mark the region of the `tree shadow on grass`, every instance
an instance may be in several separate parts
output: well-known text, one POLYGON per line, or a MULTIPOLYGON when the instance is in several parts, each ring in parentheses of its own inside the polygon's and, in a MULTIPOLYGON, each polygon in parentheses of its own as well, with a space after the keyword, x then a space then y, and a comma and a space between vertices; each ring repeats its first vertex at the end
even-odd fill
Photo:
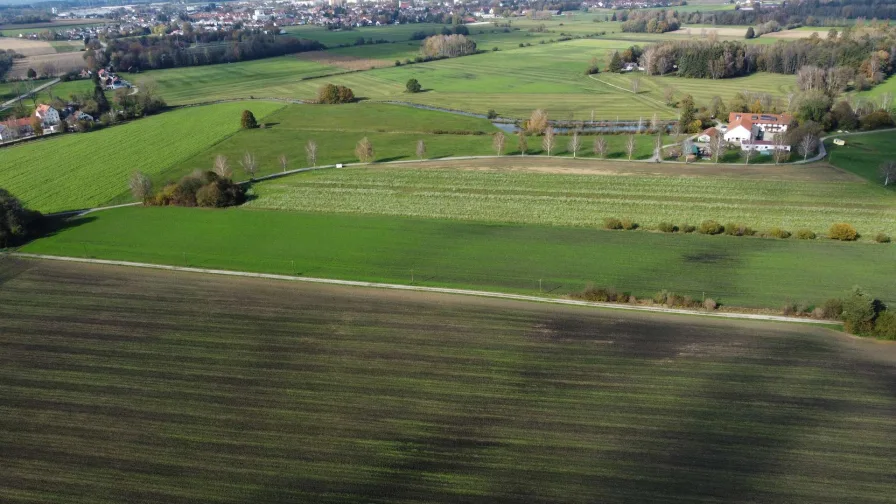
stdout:
POLYGON ((401 160, 407 159, 410 157, 406 155, 401 155, 399 156, 394 156, 386 158, 379 159, 375 162, 380 163, 386 163, 401 160))

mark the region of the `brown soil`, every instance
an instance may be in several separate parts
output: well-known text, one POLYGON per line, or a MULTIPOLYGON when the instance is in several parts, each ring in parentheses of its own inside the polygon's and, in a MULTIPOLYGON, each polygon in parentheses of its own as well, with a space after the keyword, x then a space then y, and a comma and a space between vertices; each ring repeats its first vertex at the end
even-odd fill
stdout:
POLYGON ((43 54, 24 58, 15 61, 13 66, 8 73, 8 78, 23 78, 27 75, 27 71, 30 67, 36 70, 40 73, 43 66, 49 63, 55 67, 57 75, 73 70, 83 69, 85 65, 82 52, 55 53, 55 51, 52 47, 54 54, 43 54))
POLYGON ((13 50, 18 53, 27 56, 34 56, 50 54, 55 54, 56 50, 49 42, 33 40, 22 39, 10 37, 0 37, 0 49, 9 50, 13 50))
POLYGON ((377 59, 359 58, 354 56, 339 54, 334 54, 328 51, 313 51, 311 52, 306 52, 295 55, 298 59, 315 62, 321 64, 349 70, 367 70, 373 68, 379 68, 393 66, 394 63, 384 60, 377 59))

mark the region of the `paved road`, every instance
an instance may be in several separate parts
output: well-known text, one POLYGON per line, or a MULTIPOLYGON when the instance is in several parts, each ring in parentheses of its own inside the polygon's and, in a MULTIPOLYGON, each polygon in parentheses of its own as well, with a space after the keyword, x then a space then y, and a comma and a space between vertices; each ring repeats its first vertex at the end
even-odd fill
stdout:
POLYGON ((14 105, 18 100, 28 98, 31 94, 35 94, 47 88, 60 82, 60 78, 56 78, 42 85, 35 88, 31 91, 12 99, 0 105, 0 111, 4 110, 14 105))
POLYGON ((131 267, 241 277, 256 278, 372 288, 473 296, 533 302, 624 310, 733 319, 828 325, 840 325, 842 322, 759 314, 714 312, 658 307, 593 302, 565 299, 462 289, 445 288, 330 279, 212 269, 164 265, 134 262, 21 253, 8 253, 12 257, 131 267))

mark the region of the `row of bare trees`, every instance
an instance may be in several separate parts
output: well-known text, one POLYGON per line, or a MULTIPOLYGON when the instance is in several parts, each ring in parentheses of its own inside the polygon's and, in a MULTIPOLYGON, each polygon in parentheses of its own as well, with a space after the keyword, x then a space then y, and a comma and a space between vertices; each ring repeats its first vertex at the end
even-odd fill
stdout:
MULTIPOLYGON (((239 165, 250 178, 254 178, 259 169, 259 164, 256 157, 253 153, 246 151, 238 161, 239 165)), ((228 158, 221 154, 215 156, 213 163, 213 171, 219 176, 223 178, 231 178, 233 173, 228 158)), ((305 146, 306 158, 310 166, 316 166, 317 161, 318 145, 314 140, 308 140, 305 146)), ((284 154, 278 155, 278 162, 283 172, 287 171, 289 163, 289 158, 284 154)))
MULTIPOLYGON (((548 156, 552 156, 557 144, 557 139, 553 127, 547 126, 542 137, 542 149, 548 156)), ((592 153, 599 158, 605 158, 608 152, 608 140, 602 136, 597 136, 593 138, 592 153)), ((583 143, 581 135, 577 132, 573 132, 568 141, 567 152, 571 153, 575 159, 583 149, 583 143)), ((493 134, 493 148, 497 156, 504 155, 507 136, 502 132, 493 134)), ((525 156, 528 152, 528 132, 522 128, 517 134, 517 147, 521 156, 525 156)), ((636 148, 636 135, 629 135, 626 144, 626 151, 630 160, 633 156, 636 148)), ((661 146, 661 137, 657 136, 657 144, 661 146)))

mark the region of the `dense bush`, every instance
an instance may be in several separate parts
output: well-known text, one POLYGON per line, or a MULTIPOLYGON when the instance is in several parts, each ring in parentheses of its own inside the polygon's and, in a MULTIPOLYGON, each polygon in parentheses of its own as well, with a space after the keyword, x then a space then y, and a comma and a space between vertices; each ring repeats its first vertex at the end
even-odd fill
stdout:
POLYGON ((679 228, 675 225, 671 223, 667 222, 661 222, 658 226, 658 230, 665 233, 672 233, 677 232, 679 228))
POLYGON ((324 104, 329 104, 350 103, 354 101, 355 97, 352 90, 345 86, 330 84, 329 83, 319 88, 317 102, 324 104))
POLYGON ((710 298, 706 298, 703 303, 704 310, 705 309, 711 311, 715 310, 718 306, 717 302, 714 299, 710 298))
POLYGON ((630 298, 628 294, 623 292, 618 292, 614 289, 602 288, 597 288, 590 286, 579 293, 572 294, 571 297, 582 300, 594 302, 605 302, 628 303, 630 298))
POLYGON ((884 311, 879 313, 875 321, 873 333, 874 336, 880 339, 889 340, 896 340, 896 313, 888 311, 884 311))
POLYGON ((696 231, 696 227, 692 225, 686 223, 679 226, 679 230, 683 233, 692 233, 696 231))
POLYGON ((844 322, 844 329, 848 332, 854 334, 868 334, 874 327, 874 320, 877 314, 877 304, 873 298, 867 294, 860 288, 856 287, 847 298, 843 300, 843 308, 841 316, 844 322))
POLYGON ((633 230, 637 228, 638 226, 639 225, 632 220, 630 219, 622 219, 621 221, 621 225, 622 229, 627 230, 633 230))
POLYGON ((617 230, 622 229, 622 220, 615 218, 606 218, 603 220, 605 229, 613 230, 617 230))
POLYGON ((254 115, 251 111, 247 110, 243 110, 241 114, 241 128, 246 129, 253 129, 258 127, 258 124, 254 115))
MULTIPOLYGON (((725 234, 732 236, 751 236, 755 234, 755 230, 745 225, 741 224, 731 223, 727 223, 723 228, 725 234)), ((705 233, 708 234, 718 234, 716 233, 705 233)))
POLYGON ((874 238, 877 243, 888 243, 892 240, 891 239, 888 234, 882 233, 878 233, 874 238))
POLYGON ((855 228, 851 225, 847 223, 836 223, 831 226, 828 234, 829 238, 842 241, 853 241, 858 238, 858 234, 855 228))
POLYGON ((812 240, 816 238, 816 234, 809 229, 801 229, 797 231, 797 238, 803 240, 812 240))
POLYGON ((835 298, 831 298, 826 301, 821 307, 823 318, 832 320, 840 318, 843 311, 843 303, 841 299, 835 298))
POLYGON ((707 220, 702 222, 698 230, 702 234, 714 235, 721 234, 726 229, 716 221, 712 220, 707 220))
POLYGON ((238 205, 245 201, 245 194, 243 188, 228 178, 221 177, 210 171, 203 172, 199 171, 184 177, 176 183, 167 184, 151 201, 152 204, 163 206, 171 205, 193 207, 197 206, 206 207, 224 207, 238 205))
POLYGON ((774 238, 783 239, 789 238, 792 234, 790 232, 785 230, 778 227, 772 227, 766 234, 766 236, 774 238))
POLYGON ((0 189, 0 248, 17 245, 38 233, 42 215, 38 212, 26 209, 20 201, 4 189, 0 189))
POLYGON ((418 93, 422 91, 422 87, 418 80, 414 78, 412 78, 407 81, 406 86, 406 92, 411 93, 418 93))

